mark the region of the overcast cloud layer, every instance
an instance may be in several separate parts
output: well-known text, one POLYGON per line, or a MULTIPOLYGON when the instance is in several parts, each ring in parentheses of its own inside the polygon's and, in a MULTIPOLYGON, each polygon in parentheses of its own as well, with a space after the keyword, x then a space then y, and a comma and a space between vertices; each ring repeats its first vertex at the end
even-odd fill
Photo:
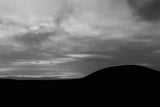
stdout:
MULTIPOLYGON (((103 60, 114 60, 115 64, 110 63, 108 66, 123 64, 127 64, 132 63, 132 61, 120 62, 123 55, 118 57, 121 58, 116 60, 116 58, 113 51, 124 50, 122 53, 129 49, 134 48, 135 51, 131 50, 133 53, 145 49, 146 52, 150 51, 157 54, 159 51, 159 42, 160 28, 159 21, 160 17, 159 12, 160 10, 156 4, 160 3, 156 0, 146 0, 140 1, 134 0, 0 0, 0 58, 1 62, 0 63, 1 67, 0 72, 4 71, 4 72, 13 70, 20 69, 25 66, 26 68, 31 65, 34 65, 37 70, 38 67, 38 70, 47 69, 51 70, 53 66, 57 66, 56 70, 60 69, 62 73, 64 69, 68 69, 68 72, 78 72, 79 75, 79 69, 82 69, 86 67, 86 70, 91 69, 84 65, 88 60, 89 65, 96 58, 102 60, 99 62, 94 62, 100 64, 99 66, 91 67, 92 72, 106 66, 104 66, 106 62, 103 60), (66 65, 64 64, 77 62, 77 65, 70 67, 72 65, 66 65), (7 62, 8 66, 3 65, 4 62, 7 62), (153 5, 157 6, 156 10, 153 5), (152 9, 155 13, 153 14, 152 9)), ((138 60, 141 62, 135 61, 134 65, 135 64, 139 64, 152 65, 152 63, 150 64, 144 60, 138 60)), ((142 52, 136 56, 126 53, 132 57, 139 57, 143 55, 142 52)), ((148 59, 149 62, 154 59, 148 59)))

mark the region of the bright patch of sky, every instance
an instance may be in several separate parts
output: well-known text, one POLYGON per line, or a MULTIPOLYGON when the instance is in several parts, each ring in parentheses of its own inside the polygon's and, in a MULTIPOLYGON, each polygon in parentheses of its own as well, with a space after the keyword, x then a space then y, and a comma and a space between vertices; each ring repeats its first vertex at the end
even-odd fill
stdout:
POLYGON ((132 19, 131 12, 126 3, 125 0, 80 0, 82 1, 74 0, 66 0, 68 1, 60 0, 31 0, 33 1, 27 0, 0 0, 0 17, 4 18, 10 18, 13 20, 17 20, 24 23, 25 27, 23 26, 17 25, 1 25, 3 28, 0 29, 1 37, 5 35, 17 35, 21 35, 26 32, 32 30, 37 30, 41 27, 39 26, 44 26, 48 28, 48 30, 51 26, 52 30, 55 30, 57 26, 55 21, 60 20, 60 24, 58 28, 60 32, 66 32, 70 34, 68 36, 72 35, 80 37, 93 36, 98 38, 102 37, 106 39, 116 39, 125 37, 126 38, 135 35, 136 32, 141 33, 143 29, 144 30, 148 28, 149 24, 139 23, 138 24, 134 22, 134 19, 132 19), (28 26, 27 30, 26 26, 28 26))

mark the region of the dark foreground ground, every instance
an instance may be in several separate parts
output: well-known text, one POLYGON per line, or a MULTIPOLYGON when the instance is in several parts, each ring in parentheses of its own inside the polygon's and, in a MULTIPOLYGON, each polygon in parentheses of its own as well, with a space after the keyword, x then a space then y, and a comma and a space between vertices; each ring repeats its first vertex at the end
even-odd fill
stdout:
MULTIPOLYGON (((15 96, 22 100, 24 98, 28 100, 24 100, 29 102, 31 101, 38 98, 39 101, 36 103, 40 103, 41 99, 43 103, 43 100, 47 99, 48 103, 53 103, 55 102, 51 99, 54 98, 61 97, 60 101, 65 98, 66 100, 70 98, 72 96, 73 99, 77 99, 77 100, 81 105, 83 101, 84 100, 88 102, 93 99, 92 103, 94 103, 94 100, 103 99, 105 99, 105 103, 110 107, 114 105, 121 106, 130 106, 128 105, 141 106, 149 105, 153 107, 154 107, 156 100, 158 101, 159 97, 159 86, 160 72, 147 68, 140 66, 120 66, 118 67, 114 67, 103 69, 92 74, 86 77, 81 79, 65 80, 32 80, 26 81, 22 79, 23 80, 1 79, 0 82, 0 87, 1 92, 8 96, 6 100, 10 98, 14 99, 15 96), (150 102, 154 99, 154 103, 150 102), (76 98, 83 98, 80 100, 76 98)), ((3 99, 5 98, 4 96, 3 99)))

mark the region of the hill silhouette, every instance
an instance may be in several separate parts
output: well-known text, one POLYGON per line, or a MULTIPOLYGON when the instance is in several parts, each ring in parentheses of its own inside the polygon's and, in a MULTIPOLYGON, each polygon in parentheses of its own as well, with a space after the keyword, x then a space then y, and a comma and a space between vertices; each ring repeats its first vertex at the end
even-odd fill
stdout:
MULTIPOLYGON (((151 87, 153 92, 153 90, 155 90, 159 89, 157 84, 159 83, 159 71, 154 70, 146 67, 134 65, 127 65, 125 66, 120 66, 105 68, 89 75, 85 78, 84 79, 86 85, 88 89, 88 93, 91 95, 98 95, 103 96, 107 95, 111 96, 113 95, 124 96, 123 94, 129 93, 132 96, 139 95, 136 93, 143 93, 145 97, 146 96, 145 93, 147 91, 152 91, 148 89, 151 87)), ((121 99, 120 96, 119 99, 121 99)))
POLYGON ((150 68, 145 67, 137 65, 123 65, 125 66, 120 66, 105 68, 101 70, 95 72, 85 77, 84 80, 88 82, 89 84, 96 83, 100 84, 103 83, 123 82, 123 83, 134 81, 134 82, 147 81, 151 79, 152 77, 152 81, 159 78, 159 75, 158 75, 160 72, 152 69, 150 68))
POLYGON ((159 71, 154 70, 150 68, 145 67, 137 65, 125 65, 123 66, 118 66, 105 68, 101 70, 95 72, 87 76, 86 79, 97 78, 97 79, 100 78, 102 78, 100 79, 113 75, 111 76, 116 75, 117 75, 117 74, 122 76, 125 74, 131 74, 135 75, 133 74, 148 73, 152 73, 150 72, 158 73, 159 71), (122 73, 123 75, 121 75, 122 73))

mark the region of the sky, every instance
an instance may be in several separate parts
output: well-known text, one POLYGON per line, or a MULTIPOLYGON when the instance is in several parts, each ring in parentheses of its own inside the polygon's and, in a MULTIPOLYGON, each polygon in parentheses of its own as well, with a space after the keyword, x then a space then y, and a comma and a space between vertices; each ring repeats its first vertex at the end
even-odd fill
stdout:
POLYGON ((62 77, 70 75, 72 77, 83 76, 105 67, 109 67, 115 65, 138 64, 151 67, 151 68, 159 70, 159 58, 160 28, 159 21, 160 17, 159 12, 160 10, 158 4, 160 4, 159 0, 145 0, 141 1, 137 0, 0 0, 0 76, 9 75, 61 75, 62 77))

